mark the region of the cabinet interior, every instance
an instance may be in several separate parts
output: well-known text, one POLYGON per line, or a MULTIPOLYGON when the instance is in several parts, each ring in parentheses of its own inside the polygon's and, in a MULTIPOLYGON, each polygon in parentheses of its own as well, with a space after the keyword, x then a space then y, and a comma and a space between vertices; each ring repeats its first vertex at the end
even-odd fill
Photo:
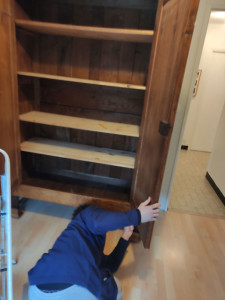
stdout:
POLYGON ((120 3, 113 1, 89 1, 67 0, 40 0, 36 1, 16 0, 15 4, 16 48, 21 154, 22 170, 21 182, 28 185, 102 198, 129 201, 133 173, 135 166, 135 158, 138 147, 140 129, 143 110, 149 61, 156 13, 156 1, 129 1, 120 3))

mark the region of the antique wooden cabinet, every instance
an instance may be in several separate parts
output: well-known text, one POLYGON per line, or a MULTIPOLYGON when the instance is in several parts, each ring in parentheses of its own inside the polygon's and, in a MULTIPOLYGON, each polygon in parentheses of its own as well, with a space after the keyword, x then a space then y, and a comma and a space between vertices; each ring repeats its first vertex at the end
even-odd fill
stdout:
MULTIPOLYGON (((0 0, 1 16, 0 43, 0 71, 1 75, 0 90, 0 126, 1 134, 0 147, 7 151, 11 157, 13 206, 17 208, 21 197, 53 202, 74 206, 88 202, 116 210, 120 209, 125 210, 132 206, 136 207, 151 194, 154 203, 158 201, 173 124, 198 6, 198 0, 123 0, 119 1, 111 0, 11 0, 0 0)), ((140 228, 145 247, 149 247, 153 224, 148 224, 140 228)))

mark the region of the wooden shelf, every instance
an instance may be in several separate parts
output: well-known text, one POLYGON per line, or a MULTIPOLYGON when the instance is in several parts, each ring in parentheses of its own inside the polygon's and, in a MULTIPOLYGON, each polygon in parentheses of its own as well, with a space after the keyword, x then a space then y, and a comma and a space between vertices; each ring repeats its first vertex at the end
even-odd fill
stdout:
POLYGON ((151 43, 154 35, 154 31, 150 30, 131 29, 111 28, 97 27, 85 26, 71 25, 54 23, 34 21, 28 20, 17 19, 15 22, 16 26, 24 29, 39 33, 46 34, 60 35, 67 36, 85 38, 121 41, 130 42, 147 43, 151 43))
POLYGON ((21 151, 58 157, 71 159, 84 161, 115 166, 127 168, 134 168, 135 154, 133 153, 122 151, 103 148, 99 148, 91 146, 70 143, 40 138, 33 138, 32 140, 21 142, 21 151))
POLYGON ((146 90, 146 86, 140 85, 136 85, 124 83, 110 82, 102 81, 87 79, 75 78, 71 77, 67 77, 63 76, 46 74, 33 72, 28 72, 18 71, 17 74, 21 76, 33 77, 38 78, 42 78, 46 79, 63 81, 79 83, 83 84, 87 84, 105 86, 112 87, 123 88, 139 90, 146 90))
POLYGON ((22 121, 41 124, 77 129, 90 131, 120 135, 130 136, 137 137, 139 136, 139 126, 135 125, 126 124, 96 120, 84 118, 74 117, 62 115, 43 112, 35 111, 30 112, 19 115, 19 119, 22 121))
POLYGON ((37 199, 37 194, 39 200, 51 202, 65 205, 78 206, 87 203, 95 205, 99 205, 105 207, 106 209, 117 210, 121 211, 130 209, 129 194, 113 192, 105 189, 101 190, 93 188, 86 186, 81 186, 74 184, 69 184, 56 182, 51 180, 41 179, 35 177, 31 178, 23 179, 22 184, 18 185, 13 191, 13 195, 26 198, 37 199))

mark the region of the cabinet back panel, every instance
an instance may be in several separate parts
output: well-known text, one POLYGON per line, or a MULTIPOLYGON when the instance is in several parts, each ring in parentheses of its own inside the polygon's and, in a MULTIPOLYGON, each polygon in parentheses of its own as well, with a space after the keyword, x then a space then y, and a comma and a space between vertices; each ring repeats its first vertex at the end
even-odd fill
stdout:
POLYGON ((108 87, 64 82, 19 76, 18 78, 19 110, 20 114, 28 112, 37 109, 46 112, 54 113, 73 116, 117 122, 140 125, 144 95, 144 91, 108 87))
POLYGON ((32 0, 34 1, 26 0, 17 0, 15 6, 16 18, 24 18, 24 15, 28 16, 31 20, 68 24, 87 26, 110 27, 127 28, 152 29, 154 28, 156 7, 150 8, 145 7, 144 9, 132 7, 132 2, 127 3, 125 7, 121 7, 121 3, 117 5, 111 1, 111 5, 105 1, 97 5, 88 3, 76 3, 76 1, 60 1, 32 0), (129 8, 129 3, 131 4, 129 8))
MULTIPOLYGON (((133 137, 121 136, 77 130, 52 126, 33 124, 22 122, 21 125, 21 141, 26 140, 34 136, 56 140, 93 146, 133 152, 135 152, 137 148, 138 139, 133 137)), ((58 175, 60 170, 67 170, 63 176, 70 178, 69 173, 73 177, 73 172, 78 172, 95 175, 111 177, 128 181, 131 185, 131 181, 133 170, 125 168, 110 166, 106 165, 60 158, 42 155, 23 153, 23 166, 30 175, 33 172, 28 168, 32 167, 34 172, 45 173, 49 170, 53 179, 54 170, 58 170, 58 175)))
POLYGON ((35 51, 35 35, 32 33, 30 33, 20 29, 16 29, 16 44, 17 52, 16 50, 17 56, 17 69, 20 70, 29 71, 33 71, 33 65, 35 65, 33 57, 36 52, 35 51))
MULTIPOLYGON (((92 110, 98 109, 99 111, 108 112, 128 114, 139 116, 141 116, 144 97, 144 92, 135 90, 130 91, 129 89, 115 88, 106 87, 100 86, 94 86, 82 84, 69 83, 65 82, 56 82, 52 80, 41 80, 41 106, 44 107, 49 104, 57 106, 60 106, 61 112, 64 113, 63 107, 66 108, 67 106, 71 108, 83 109, 92 110)), ((68 109, 65 109, 65 114, 67 114, 66 111, 68 109)))
MULTIPOLYGON (((126 136, 103 133, 90 131, 78 130, 53 126, 33 124, 33 136, 44 138, 57 140, 74 143, 99 147, 107 148, 132 152, 136 152, 138 140, 138 138, 126 136)), ((26 123, 22 122, 24 128, 23 131, 27 126, 27 131, 30 131, 31 125, 30 123, 26 123)))
POLYGON ((76 77, 86 79, 141 85, 146 85, 146 77, 151 45, 138 43, 126 42, 107 41, 56 36, 27 33, 17 28, 17 49, 18 71, 31 71, 41 73, 71 77, 76 77))
MULTIPOLYGON (((18 29, 17 32, 18 46, 19 70, 27 71, 42 72, 51 74, 114 82, 140 84, 145 85, 148 62, 151 48, 150 44, 129 43, 110 41, 92 40, 57 36, 41 35, 29 33, 25 34, 18 29)), ((76 4, 76 1, 63 2, 51 1, 39 1, 20 0, 16 2, 16 18, 24 18, 24 12, 31 20, 35 20, 65 24, 119 28, 142 29, 154 30, 155 10, 147 9, 121 8, 111 7, 115 5, 107 2, 109 7, 98 6, 82 5, 76 4)), ((132 7, 133 2, 129 1, 132 7)))
POLYGON ((83 203, 83 199, 94 204, 102 206, 108 209, 115 210, 115 208, 118 210, 126 210, 130 208, 129 199, 129 194, 121 192, 110 191, 107 189, 95 188, 91 188, 91 187, 72 184, 59 182, 60 181, 50 180, 48 178, 42 179, 33 176, 29 177, 29 176, 23 179, 23 184, 27 185, 28 193, 27 193, 22 186, 22 194, 26 193, 25 194, 27 198, 35 198, 38 194, 40 200, 54 202, 62 204, 76 206, 83 203), (115 200, 119 200, 119 202, 115 202, 115 200))
MULTIPOLYGON (((146 86, 147 69, 152 45, 147 43, 126 42, 78 38, 58 35, 41 34, 17 28, 16 32, 17 44, 17 70, 106 82, 112 82, 146 86)), ((20 75, 18 79, 19 93, 19 107, 20 113, 36 110, 67 115, 140 125, 145 91, 136 89, 115 87, 88 84, 57 80, 33 78, 26 78, 20 75)), ((154 1, 141 0, 121 1, 117 2, 110 0, 96 0, 90 1, 70 0, 16 0, 15 5, 15 19, 29 19, 33 21, 101 27, 153 30, 154 28, 156 6, 154 1)), ((28 153, 22 153, 22 159, 23 181, 35 176, 39 180, 52 179, 59 186, 68 183, 85 185, 87 189, 96 188, 105 189, 104 193, 111 189, 116 192, 124 192, 128 200, 132 180, 133 170, 119 167, 28 153)), ((135 152, 137 148, 138 138, 84 131, 66 128, 21 122, 21 141, 35 136, 113 149, 135 152)))
POLYGON ((131 184, 132 176, 132 170, 128 169, 124 172, 123 168, 103 165, 93 163, 78 161, 72 161, 67 159, 59 158, 55 158, 48 156, 34 154, 28 153, 22 153, 23 173, 23 179, 26 180, 25 178, 37 176, 35 177, 45 178, 61 182, 78 184, 86 186, 100 188, 104 189, 106 188, 117 191, 129 192, 131 184))
POLYGON ((66 115, 71 116, 87 118, 98 120, 106 121, 123 123, 126 124, 130 124, 139 125, 141 121, 141 117, 138 115, 131 114, 125 113, 116 113, 112 111, 107 111, 95 109, 91 109, 79 107, 73 107, 61 105, 56 105, 53 103, 47 103, 49 104, 44 103, 46 104, 41 104, 41 106, 40 110, 44 112, 49 112, 53 113, 66 115))
POLYGON ((18 80, 18 89, 19 107, 19 112, 20 114, 28 112, 34 110, 34 101, 35 97, 34 92, 34 83, 33 78, 23 77, 19 77, 18 80))

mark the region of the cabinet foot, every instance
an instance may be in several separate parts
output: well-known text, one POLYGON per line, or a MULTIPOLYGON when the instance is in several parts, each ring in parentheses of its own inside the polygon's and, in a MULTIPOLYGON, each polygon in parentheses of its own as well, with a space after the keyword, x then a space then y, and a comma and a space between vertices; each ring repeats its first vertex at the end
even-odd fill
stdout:
POLYGON ((129 241, 132 243, 136 243, 140 242, 141 239, 140 234, 138 228, 135 227, 133 233, 130 238, 129 241))
POLYGON ((19 218, 23 215, 24 211, 24 207, 26 199, 24 198, 19 197, 15 196, 12 196, 12 201, 11 214, 13 218, 19 218))

